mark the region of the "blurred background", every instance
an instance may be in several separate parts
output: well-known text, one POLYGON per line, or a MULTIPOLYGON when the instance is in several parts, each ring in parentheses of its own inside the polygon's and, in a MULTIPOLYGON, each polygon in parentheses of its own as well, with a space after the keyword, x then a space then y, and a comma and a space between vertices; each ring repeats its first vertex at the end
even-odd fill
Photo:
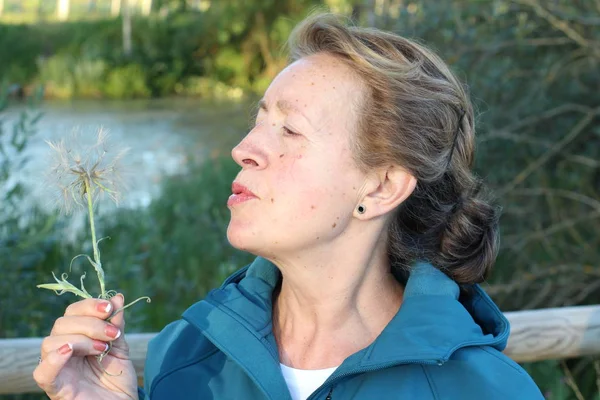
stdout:
MULTIPOLYGON (((353 17, 360 25, 377 27, 421 40, 442 55, 468 85, 478 112, 477 171, 497 194, 504 209, 501 221, 502 247, 492 278, 482 285, 504 311, 600 303, 600 0, 593 0, 146 0, 0 0, 0 338, 47 336, 54 320, 75 297, 69 294, 60 297, 34 286, 68 270, 72 256, 92 251, 84 214, 65 216, 48 207, 47 183, 42 178, 48 167, 46 141, 66 137, 74 128, 92 136, 100 125, 109 130, 115 146, 132 148, 126 161, 131 184, 119 208, 101 202, 97 212, 99 236, 111 236, 100 244, 108 288, 123 292, 129 300, 148 294, 153 303, 136 305, 127 312, 128 332, 157 332, 231 273, 253 258, 230 247, 225 234, 229 213, 225 205, 237 167, 229 157, 230 150, 250 128, 255 102, 286 62, 285 41, 293 26, 316 6, 353 17)), ((548 399, 600 399, 600 363, 587 357, 524 364, 548 399)), ((99 293, 89 265, 75 262, 70 280, 75 284, 83 271, 89 272, 86 286, 90 292, 99 293)), ((0 399, 43 399, 42 395, 7 395, 0 399)))

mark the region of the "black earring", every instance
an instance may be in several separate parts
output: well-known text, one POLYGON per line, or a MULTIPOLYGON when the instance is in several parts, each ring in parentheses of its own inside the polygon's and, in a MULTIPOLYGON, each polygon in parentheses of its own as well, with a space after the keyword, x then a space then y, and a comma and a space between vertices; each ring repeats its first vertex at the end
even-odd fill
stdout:
POLYGON ((364 214, 366 211, 366 207, 362 204, 357 207, 357 210, 359 214, 364 214))

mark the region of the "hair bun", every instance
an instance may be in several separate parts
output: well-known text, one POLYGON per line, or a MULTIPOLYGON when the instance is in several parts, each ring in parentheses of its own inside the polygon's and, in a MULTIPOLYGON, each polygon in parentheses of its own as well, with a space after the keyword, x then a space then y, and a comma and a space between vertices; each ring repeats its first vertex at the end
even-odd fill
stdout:
POLYGON ((436 262, 437 266, 459 284, 470 284, 479 283, 486 279, 494 264, 499 248, 499 239, 498 226, 500 214, 500 207, 492 205, 483 197, 479 189, 467 197, 461 197, 449 215, 440 243, 439 258, 436 262))

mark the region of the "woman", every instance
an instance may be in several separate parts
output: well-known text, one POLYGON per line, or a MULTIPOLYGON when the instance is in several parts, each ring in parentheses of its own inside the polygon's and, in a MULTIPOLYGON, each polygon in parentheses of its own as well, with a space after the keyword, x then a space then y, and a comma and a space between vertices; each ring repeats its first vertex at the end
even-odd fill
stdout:
POLYGON ((483 199, 480 182, 471 172, 474 148, 474 112, 466 92, 442 60, 422 46, 405 38, 378 31, 347 26, 331 15, 309 17, 296 28, 290 40, 291 62, 273 81, 261 101, 255 126, 231 153, 242 169, 232 185, 228 238, 233 246, 257 255, 256 261, 227 279, 225 283, 183 314, 183 319, 167 326, 149 345, 145 374, 145 389, 137 391, 135 375, 123 335, 123 313, 105 323, 111 311, 123 305, 122 295, 107 301, 84 300, 69 306, 42 345, 42 361, 34 373, 35 380, 54 399, 226 399, 542 399, 540 392, 527 374, 502 353, 509 334, 508 321, 476 283, 483 281, 494 263, 498 246, 498 210, 483 199), (102 365, 112 376, 101 371, 94 357, 103 351, 110 340, 114 345, 102 365))

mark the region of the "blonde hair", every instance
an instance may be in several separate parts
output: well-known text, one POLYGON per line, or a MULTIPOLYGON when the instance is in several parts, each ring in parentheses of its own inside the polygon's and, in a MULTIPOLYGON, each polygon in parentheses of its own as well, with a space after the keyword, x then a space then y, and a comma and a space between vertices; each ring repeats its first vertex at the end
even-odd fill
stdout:
POLYGON ((415 260, 426 260, 442 270, 458 283, 469 284, 484 281, 495 261, 498 248, 498 222, 500 210, 488 203, 484 196, 482 182, 471 172, 474 156, 474 111, 467 92, 443 60, 424 46, 412 40, 379 30, 354 26, 331 14, 317 14, 309 17, 296 26, 289 39, 290 62, 319 53, 327 53, 346 63, 362 81, 365 92, 361 114, 353 144, 353 154, 358 167, 366 171, 393 164, 402 166, 415 176, 418 183, 410 197, 399 206, 390 220, 388 228, 388 255, 394 272, 403 274, 415 260))

